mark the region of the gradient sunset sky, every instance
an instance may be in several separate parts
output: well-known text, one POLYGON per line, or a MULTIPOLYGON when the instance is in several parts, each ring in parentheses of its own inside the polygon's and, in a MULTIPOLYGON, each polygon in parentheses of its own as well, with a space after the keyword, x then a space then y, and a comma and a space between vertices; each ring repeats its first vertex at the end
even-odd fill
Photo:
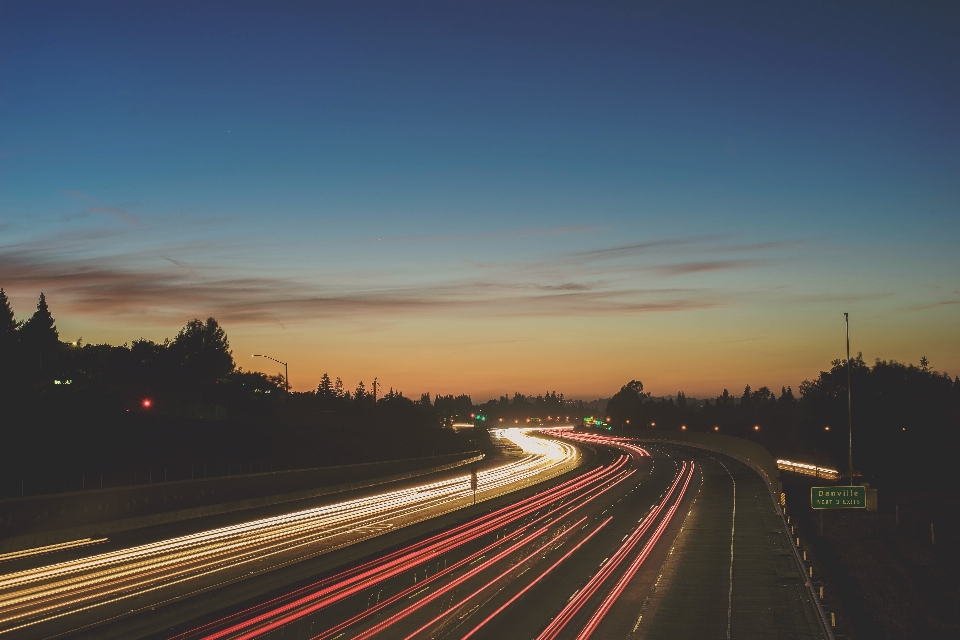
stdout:
POLYGON ((374 378, 409 395, 467 392, 479 401, 505 393, 558 391, 578 398, 608 397, 634 377, 655 394, 717 395, 725 388, 796 385, 844 355, 843 311, 851 312, 854 353, 913 363, 925 354, 936 369, 960 375, 960 14, 957 3, 856 2, 761 3, 502 3, 0 2, 0 281, 21 320, 32 313, 40 290, 46 294, 63 339, 116 343, 172 337, 189 318, 215 316, 227 330, 239 366, 277 373, 254 352, 288 360, 294 389, 314 389, 325 370, 351 387, 374 378))

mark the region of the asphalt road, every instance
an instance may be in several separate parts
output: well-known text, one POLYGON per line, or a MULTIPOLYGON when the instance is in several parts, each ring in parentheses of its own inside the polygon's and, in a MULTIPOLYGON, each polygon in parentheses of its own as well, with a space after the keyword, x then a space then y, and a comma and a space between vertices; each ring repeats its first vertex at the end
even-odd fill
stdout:
MULTIPOLYGON (((103 623, 164 609, 166 605, 243 580, 253 582, 268 574, 277 574, 277 570, 462 509, 474 501, 467 477, 461 472, 455 476, 295 512, 159 540, 136 546, 92 551, 72 550, 73 557, 50 564, 18 568, 0 576, 0 635, 12 637, 52 637, 89 629, 92 636, 100 635, 103 623)), ((480 471, 479 501, 492 499, 574 469, 579 459, 573 447, 526 438, 527 454, 502 464, 490 466, 480 471)))
POLYGON ((615 447, 594 444, 604 465, 563 484, 453 528, 304 585, 294 591, 204 618, 193 628, 183 627, 164 635, 179 638, 497 638, 824 638, 812 602, 789 550, 787 539, 763 481, 750 468, 725 456, 681 447, 616 443, 615 447))

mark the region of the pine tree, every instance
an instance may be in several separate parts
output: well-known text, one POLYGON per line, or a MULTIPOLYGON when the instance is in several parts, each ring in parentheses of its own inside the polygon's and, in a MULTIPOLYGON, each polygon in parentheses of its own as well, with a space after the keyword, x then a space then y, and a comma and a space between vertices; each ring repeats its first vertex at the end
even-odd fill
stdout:
POLYGON ((345 396, 345 392, 344 390, 342 381, 340 377, 337 377, 334 383, 333 392, 336 397, 340 398, 345 396))
POLYGON ((0 287, 0 343, 5 344, 12 343, 16 338, 16 332, 20 325, 15 319, 14 313, 4 290, 0 287))
POLYGON ((333 387, 330 379, 327 373, 324 373, 318 386, 317 390, 317 394, 324 397, 329 397, 333 396, 333 387))
POLYGON ((56 345, 59 340, 58 331, 45 299, 45 295, 41 292, 36 311, 21 327, 19 331, 22 341, 34 350, 47 351, 56 345))

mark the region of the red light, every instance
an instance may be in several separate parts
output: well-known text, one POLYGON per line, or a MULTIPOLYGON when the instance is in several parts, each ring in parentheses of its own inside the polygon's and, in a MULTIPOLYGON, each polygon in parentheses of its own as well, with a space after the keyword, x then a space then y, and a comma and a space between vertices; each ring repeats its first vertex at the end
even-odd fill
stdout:
POLYGON ((152 405, 152 401, 148 399, 144 399, 142 402, 142 406, 145 408, 150 408, 152 405))

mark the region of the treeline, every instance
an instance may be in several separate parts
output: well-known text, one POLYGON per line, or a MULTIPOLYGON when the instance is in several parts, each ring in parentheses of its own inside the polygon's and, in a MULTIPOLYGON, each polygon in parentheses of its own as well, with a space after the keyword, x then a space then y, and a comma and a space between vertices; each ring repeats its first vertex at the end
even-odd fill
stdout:
POLYGON ((578 423, 583 416, 589 411, 583 400, 574 400, 566 399, 563 393, 558 394, 554 391, 541 395, 529 396, 517 392, 511 397, 506 394, 482 404, 477 407, 487 418, 488 422, 499 423, 501 419, 505 424, 515 421, 524 422, 526 418, 539 418, 544 421, 568 421, 578 423))
POLYGON ((17 320, 5 292, 0 288, 0 439, 0 476, 48 475, 117 470, 122 467, 168 466, 273 460, 277 466, 299 460, 351 463, 456 452, 470 448, 467 439, 437 428, 438 418, 434 407, 412 401, 393 389, 377 398, 360 383, 352 393, 342 392, 342 383, 322 382, 318 393, 286 393, 284 376, 269 376, 236 368, 225 330, 213 319, 189 321, 174 338, 158 342, 143 339, 119 346, 61 339, 45 296, 41 294, 35 312, 23 322, 17 320))
MULTIPOLYGON (((705 404, 689 402, 681 391, 676 398, 658 399, 643 391, 642 382, 630 381, 611 399, 606 408, 613 428, 630 430, 649 429, 681 429, 716 432, 758 441, 779 457, 798 458, 848 472, 847 371, 846 360, 835 360, 812 381, 803 381, 796 396, 790 387, 782 388, 778 396, 765 386, 755 390, 748 386, 738 398, 727 392, 705 404)), ((915 487, 925 482, 952 480, 955 453, 960 442, 960 379, 931 369, 926 358, 921 359, 919 366, 877 359, 871 367, 859 355, 850 362, 855 474, 861 474, 861 479, 882 486, 915 487)))
POLYGON ((168 416, 214 419, 227 416, 228 409, 235 414, 261 414, 273 405, 283 386, 283 377, 274 378, 236 368, 225 332, 213 318, 189 321, 174 338, 159 343, 143 339, 119 346, 104 344, 84 344, 81 338, 71 341, 61 341, 55 321, 42 292, 35 312, 24 322, 17 322, 5 292, 0 288, 0 372, 3 398, 8 411, 29 416, 56 410, 93 412, 98 415, 129 412, 168 416))

